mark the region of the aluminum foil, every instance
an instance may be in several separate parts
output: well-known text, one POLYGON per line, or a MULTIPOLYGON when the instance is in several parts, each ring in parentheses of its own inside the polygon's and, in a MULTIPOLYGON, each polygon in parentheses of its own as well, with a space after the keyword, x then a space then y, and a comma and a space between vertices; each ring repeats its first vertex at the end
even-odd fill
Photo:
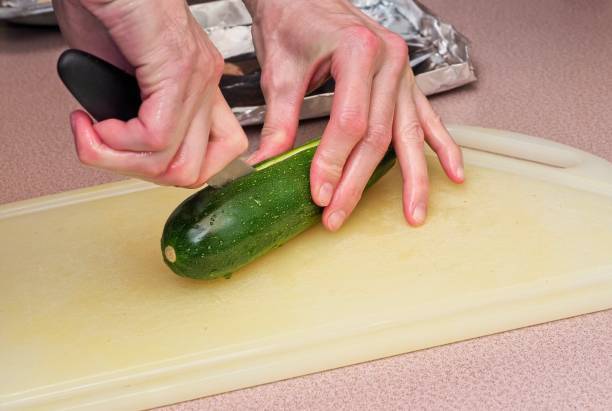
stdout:
MULTIPOLYGON (((409 47, 410 55, 410 63, 416 76, 416 81, 420 89, 427 95, 443 92, 477 80, 469 57, 469 41, 451 25, 442 21, 419 3, 413 0, 350 0, 359 8, 382 25, 403 37, 409 47)), ((240 0, 219 0, 190 6, 192 13, 208 34, 226 60, 226 66, 255 59, 250 27, 252 22, 248 12, 240 0)), ((259 85, 259 69, 251 67, 250 71, 224 75, 221 84, 221 88, 233 111, 242 125, 262 124, 266 109, 259 85)), ((333 81, 330 81, 304 98, 300 119, 306 119, 326 116, 330 113, 333 96, 333 81)))
POLYGON ((54 25, 57 23, 53 11, 51 0, 0 0, 0 20, 5 20, 18 23, 37 25, 54 25))
MULTIPOLYGON (((458 87, 476 80, 469 54, 469 42, 463 35, 456 31, 452 25, 445 23, 415 0, 350 0, 361 10, 384 26, 402 36, 408 45, 410 53, 410 63, 416 76, 416 82, 426 96, 458 87)), ((210 37, 226 60, 226 72, 221 81, 221 89, 241 125, 263 124, 266 107, 259 85, 259 67, 255 56, 251 33, 251 17, 241 0, 219 0, 190 5, 191 12, 210 37)), ((0 0, 0 20, 4 19, 29 24, 55 24, 51 0, 0 0)), ((306 119, 326 116, 331 112, 334 84, 332 79, 305 97, 300 117, 306 119)))

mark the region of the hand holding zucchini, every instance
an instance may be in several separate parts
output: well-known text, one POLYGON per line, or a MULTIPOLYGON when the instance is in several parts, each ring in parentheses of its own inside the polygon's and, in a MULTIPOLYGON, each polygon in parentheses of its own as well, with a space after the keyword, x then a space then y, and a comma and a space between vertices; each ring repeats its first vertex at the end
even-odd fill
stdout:
MULTIPOLYGON (((311 200, 309 177, 310 167, 319 139, 262 163, 255 167, 257 171, 236 180, 220 188, 206 187, 188 198, 175 209, 166 222, 161 241, 161 247, 165 263, 178 275, 199 279, 213 279, 231 274, 260 256, 282 244, 320 221, 322 210, 311 200)), ((374 183, 392 167, 395 161, 395 153, 389 150, 368 182, 368 186, 374 183)))

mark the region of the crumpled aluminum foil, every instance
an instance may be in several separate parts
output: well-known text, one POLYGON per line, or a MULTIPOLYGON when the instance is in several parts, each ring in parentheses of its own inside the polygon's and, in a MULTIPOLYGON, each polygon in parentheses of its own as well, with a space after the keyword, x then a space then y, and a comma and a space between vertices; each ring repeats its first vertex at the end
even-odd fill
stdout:
MULTIPOLYGON (((351 0, 353 4, 384 26, 402 36, 408 45, 410 53, 410 63, 416 76, 416 82, 426 96, 458 87, 476 80, 469 53, 469 41, 449 24, 445 23, 415 0, 351 0)), ((259 72, 255 57, 250 27, 253 21, 241 0, 218 0, 204 3, 190 5, 191 12, 210 37, 226 60, 227 65, 246 65, 250 71, 246 74, 238 72, 222 76, 221 88, 233 111, 242 125, 263 124, 266 107, 259 85, 259 72)), ((51 0, 0 0, 0 19, 31 24, 55 24, 51 0)), ((304 98, 300 119, 306 119, 327 116, 331 111, 334 81, 330 81, 304 98)))
MULTIPOLYGON (((425 95, 429 95, 449 90, 473 82, 476 78, 469 54, 469 41, 451 25, 442 21, 436 16, 415 0, 350 0, 359 8, 382 25, 403 37, 410 49, 410 63, 416 76, 416 82, 425 95)), ((249 14, 240 0, 219 0, 213 2, 194 5, 190 6, 192 13, 208 34, 213 42, 227 61, 240 60, 241 55, 254 57, 254 50, 250 28, 252 22, 249 14)), ((242 125, 262 124, 266 108, 260 94, 257 73, 251 73, 242 81, 236 76, 223 76, 221 87, 233 111, 242 125), (257 102, 251 105, 241 104, 250 99, 257 102)), ((305 119, 327 116, 330 112, 333 98, 333 82, 305 97, 300 118, 305 119)))
POLYGON ((53 10, 51 0, 0 0, 0 20, 6 20, 17 23, 40 25, 53 25, 57 24, 53 10))

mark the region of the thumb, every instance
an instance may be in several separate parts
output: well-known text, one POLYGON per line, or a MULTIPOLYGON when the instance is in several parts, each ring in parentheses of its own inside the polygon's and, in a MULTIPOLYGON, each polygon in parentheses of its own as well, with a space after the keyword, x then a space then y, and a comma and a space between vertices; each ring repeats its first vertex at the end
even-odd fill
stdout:
POLYGON ((248 159, 249 163, 254 164, 289 150, 293 147, 298 125, 300 112, 308 83, 303 74, 291 76, 279 72, 280 78, 271 79, 267 72, 262 73, 262 88, 266 102, 266 110, 263 127, 261 133, 259 148, 248 159), (303 78, 302 82, 295 82, 296 78, 303 78))
POLYGON ((248 147, 248 140, 246 135, 220 91, 217 89, 216 96, 216 100, 211 113, 211 129, 206 154, 201 172, 200 179, 194 186, 199 186, 225 167, 230 162, 244 152, 248 147))

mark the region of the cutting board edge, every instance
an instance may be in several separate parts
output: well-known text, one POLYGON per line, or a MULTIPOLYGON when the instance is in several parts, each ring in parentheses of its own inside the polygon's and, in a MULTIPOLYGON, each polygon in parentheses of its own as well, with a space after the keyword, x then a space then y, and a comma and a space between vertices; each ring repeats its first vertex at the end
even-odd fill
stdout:
POLYGON ((463 147, 493 153, 504 156, 521 159, 564 169, 571 174, 587 177, 592 180, 597 180, 609 183, 612 179, 612 163, 605 159, 577 148, 548 139, 528 135, 512 131, 464 125, 448 125, 449 131, 457 143, 463 147))
MULTIPOLYGON (((171 374, 167 369, 162 373, 142 372, 140 380, 117 377, 108 385, 108 373, 101 376, 108 386, 101 387, 92 380, 77 396, 71 386, 83 384, 82 380, 67 382, 65 391, 30 393, 34 396, 9 399, 0 397, 0 409, 6 410, 37 409, 79 409, 92 410, 148 408, 216 394, 342 367, 484 336, 604 310, 612 308, 612 267, 603 267, 595 277, 595 281, 583 280, 581 284, 572 284, 569 276, 565 285, 544 293, 532 293, 524 286, 526 295, 518 299, 510 299, 500 304, 469 306, 450 315, 446 312, 413 321, 385 325, 355 334, 339 333, 340 337, 317 340, 286 350, 272 350, 262 355, 256 354, 200 367, 191 365, 198 360, 192 357, 179 359, 179 370, 171 374), (414 330, 430 329, 426 335, 421 334, 418 342, 407 341, 414 330), (360 337, 362 341, 359 346, 369 348, 360 350, 358 346, 347 350, 346 341, 360 337), (206 374, 216 375, 220 381, 208 379, 206 374), (169 385, 165 381, 178 379, 182 382, 169 385), (282 365, 282 370, 271 369, 277 363, 282 365), (269 374, 265 377, 261 377, 263 367, 269 374), (131 394, 122 394, 122 389, 132 390, 131 394), (278 358, 274 363, 265 360, 272 357, 278 358), (454 330, 450 338, 444 332, 454 330), (134 386, 142 386, 140 390, 134 392, 134 386), (240 385, 236 384, 237 375, 241 380, 240 385), (389 349, 388 341, 393 341, 393 346, 389 349), (380 348, 372 350, 372 343, 380 348), (206 383, 210 383, 206 389, 201 389, 206 383), (582 291, 577 297, 576 288, 582 291), (537 318, 533 319, 533 313, 538 313, 537 318), (180 371, 181 364, 186 371, 180 371), (371 341, 364 345, 363 341, 371 341)), ((154 363, 148 368, 160 370, 159 363, 154 363)))
MULTIPOLYGON (((579 173, 575 173, 573 169, 568 169, 553 167, 527 160, 522 160, 515 158, 468 148, 463 148, 464 163, 483 168, 503 172, 557 185, 585 192, 612 197, 612 169, 611 167, 610 180, 606 181, 601 179, 599 173, 597 178, 592 178, 587 175, 579 173)), ((466 181, 470 181, 469 168, 466 171, 466 181)))
POLYGON ((152 183, 135 179, 128 179, 120 181, 108 183, 37 197, 4 204, 0 204, 0 220, 26 214, 90 201, 133 193, 158 187, 158 186, 152 183))

